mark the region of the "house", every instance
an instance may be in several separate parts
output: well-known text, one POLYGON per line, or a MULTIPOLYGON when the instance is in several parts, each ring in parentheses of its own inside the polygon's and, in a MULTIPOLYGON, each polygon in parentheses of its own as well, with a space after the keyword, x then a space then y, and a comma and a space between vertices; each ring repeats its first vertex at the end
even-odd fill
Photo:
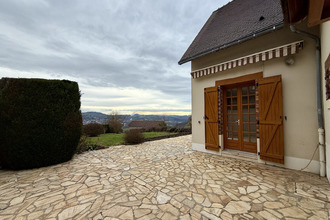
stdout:
POLYGON ((309 171, 324 176, 326 166, 328 179, 330 175, 330 163, 326 163, 324 157, 325 146, 324 141, 327 136, 326 155, 330 159, 330 101, 325 101, 325 83, 330 81, 325 79, 325 69, 324 64, 329 54, 330 48, 329 38, 330 34, 329 11, 329 1, 314 7, 318 14, 312 26, 305 17, 316 17, 307 11, 316 1, 301 0, 235 0, 214 11, 179 61, 180 65, 187 62, 191 62, 192 112, 192 146, 194 150, 221 155, 233 156, 293 169, 309 171), (321 38, 322 52, 321 60, 322 66, 322 86, 318 70, 320 66, 317 41, 321 38), (305 3, 304 7, 297 7, 305 3))
POLYGON ((129 128, 132 129, 136 129, 153 130, 166 130, 167 126, 165 122, 163 121, 148 121, 138 120, 134 120, 129 123, 129 128))

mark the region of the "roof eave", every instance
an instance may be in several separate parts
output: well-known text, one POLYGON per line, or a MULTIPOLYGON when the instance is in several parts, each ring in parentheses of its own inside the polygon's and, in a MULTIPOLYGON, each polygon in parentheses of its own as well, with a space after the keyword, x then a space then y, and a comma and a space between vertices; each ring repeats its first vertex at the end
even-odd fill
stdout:
POLYGON ((283 27, 284 27, 284 21, 282 21, 278 23, 253 33, 245 36, 239 39, 226 44, 224 44, 214 48, 208 50, 197 54, 191 57, 185 59, 181 59, 178 63, 180 65, 181 65, 195 59, 206 55, 232 46, 246 41, 260 36, 271 32, 283 27))

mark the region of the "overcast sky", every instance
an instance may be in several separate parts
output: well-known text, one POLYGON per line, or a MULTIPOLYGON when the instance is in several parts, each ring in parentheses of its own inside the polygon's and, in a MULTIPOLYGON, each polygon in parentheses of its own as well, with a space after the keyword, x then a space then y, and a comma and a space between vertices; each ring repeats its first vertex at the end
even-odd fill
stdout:
POLYGON ((190 114, 191 110, 190 79, 190 63, 179 66, 178 62, 183 54, 213 11, 225 4, 228 0, 126 0, 101 0, 95 1, 85 0, 4 0, 0 2, 0 77, 40 78, 55 79, 68 79, 78 82, 82 95, 81 111, 97 111, 107 113, 114 111, 121 113, 160 114, 190 114))

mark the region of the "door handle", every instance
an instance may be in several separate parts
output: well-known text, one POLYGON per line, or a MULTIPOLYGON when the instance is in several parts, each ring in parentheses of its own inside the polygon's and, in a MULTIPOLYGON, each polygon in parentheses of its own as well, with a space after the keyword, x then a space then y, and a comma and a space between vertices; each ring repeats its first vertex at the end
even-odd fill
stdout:
POLYGON ((234 122, 238 123, 239 126, 240 124, 240 120, 238 118, 238 120, 234 122))

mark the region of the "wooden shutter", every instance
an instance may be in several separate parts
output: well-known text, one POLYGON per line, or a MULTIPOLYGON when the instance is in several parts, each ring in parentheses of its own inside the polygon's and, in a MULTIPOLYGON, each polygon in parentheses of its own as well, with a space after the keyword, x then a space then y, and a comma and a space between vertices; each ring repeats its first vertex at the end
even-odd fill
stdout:
POLYGON ((205 148, 209 150, 218 151, 219 151, 219 147, 218 126, 218 96, 217 87, 212 87, 208 88, 205 88, 204 91, 205 113, 204 117, 205 123, 205 148))
POLYGON ((258 80, 259 106, 259 125, 260 147, 260 158, 264 160, 284 164, 284 152, 283 129, 282 88, 281 76, 275 76, 273 77, 263 78, 258 80))

